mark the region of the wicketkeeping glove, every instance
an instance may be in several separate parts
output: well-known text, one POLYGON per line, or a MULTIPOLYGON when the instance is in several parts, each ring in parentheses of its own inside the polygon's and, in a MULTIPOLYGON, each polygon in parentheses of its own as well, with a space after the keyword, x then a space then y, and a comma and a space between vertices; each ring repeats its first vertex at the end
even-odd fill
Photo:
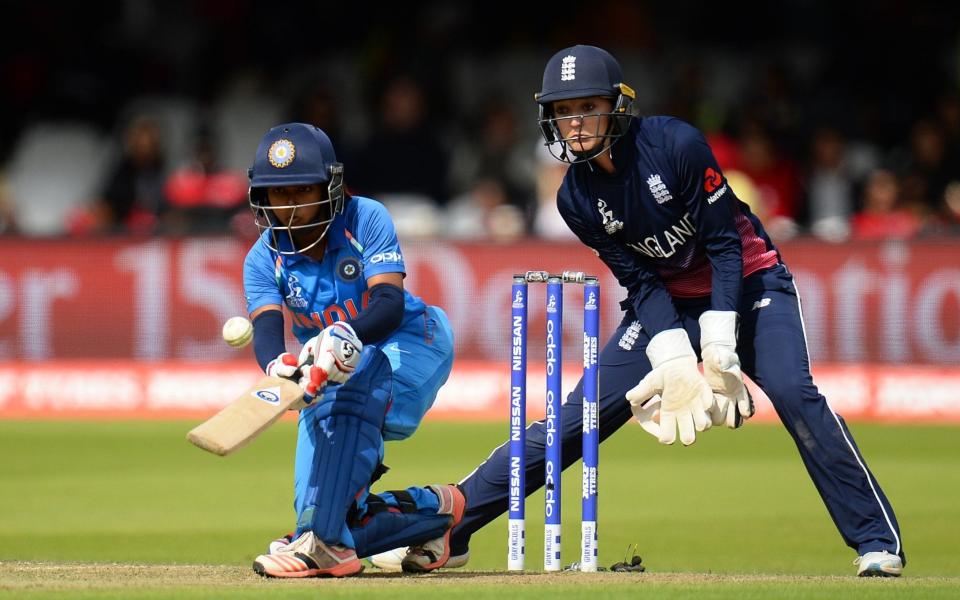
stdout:
POLYGON ((714 401, 709 411, 713 424, 718 425, 725 423, 729 428, 736 428, 753 415, 755 410, 752 398, 743 382, 739 358, 736 352, 738 314, 733 311, 705 311, 699 318, 701 330, 701 354, 703 361, 704 377, 712 390, 714 401))
POLYGON ((658 395, 655 395, 647 401, 639 405, 631 403, 631 410, 635 418, 643 429, 651 435, 659 439, 660 435, 660 411, 662 398, 658 395))
POLYGON ((360 360, 360 356, 363 345, 349 324, 339 321, 326 328, 317 336, 307 341, 302 348, 299 359, 303 375, 299 383, 308 395, 315 396, 327 382, 345 383, 353 373, 360 360))
POLYGON ((711 390, 697 368, 697 360, 685 330, 677 328, 660 332, 651 339, 646 351, 653 368, 639 383, 626 394, 636 418, 647 431, 657 436, 660 442, 666 444, 674 444, 678 427, 681 441, 685 446, 694 443, 697 431, 706 431, 711 425, 706 412, 713 402, 711 390), (660 400, 659 423, 654 420, 655 409, 654 404, 658 395, 660 400))

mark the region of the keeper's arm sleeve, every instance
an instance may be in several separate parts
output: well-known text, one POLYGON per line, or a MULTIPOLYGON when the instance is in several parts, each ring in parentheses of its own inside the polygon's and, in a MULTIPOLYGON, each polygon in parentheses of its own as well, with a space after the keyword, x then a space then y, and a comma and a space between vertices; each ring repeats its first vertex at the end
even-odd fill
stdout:
POLYGON ((669 127, 673 134, 668 145, 678 172, 682 187, 681 194, 690 211, 691 217, 696 227, 698 239, 705 249, 711 268, 711 305, 714 310, 736 311, 740 300, 743 273, 742 240, 736 224, 736 217, 739 211, 737 199, 730 189, 706 140, 699 130, 681 120, 674 120, 669 127))

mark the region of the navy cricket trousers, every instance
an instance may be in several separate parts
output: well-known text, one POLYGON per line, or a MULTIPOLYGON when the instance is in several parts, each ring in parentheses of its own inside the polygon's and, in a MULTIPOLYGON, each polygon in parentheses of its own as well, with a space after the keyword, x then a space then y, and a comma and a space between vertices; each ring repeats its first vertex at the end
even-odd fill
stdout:
MULTIPOLYGON (((742 370, 767 394, 780 418, 797 445, 801 458, 845 543, 859 553, 886 550, 904 558, 899 529, 892 507, 868 467, 843 419, 833 412, 812 381, 798 296, 791 276, 781 264, 745 278, 739 311, 741 319, 738 347, 742 370)), ((624 395, 652 369, 645 352, 649 338, 629 311, 600 354, 600 438, 602 442, 633 417, 624 395)), ((490 457, 460 483, 467 501, 467 512, 450 539, 453 556, 466 552, 472 534, 507 510, 509 446, 505 443, 494 450, 490 457)), ((568 396, 561 410, 562 456, 564 470, 582 457, 582 380, 568 396)), ((545 436, 543 420, 529 425, 526 436, 526 496, 544 485, 545 436)), ((695 351, 699 352, 699 315, 709 308, 709 298, 693 300, 674 300, 695 351)))

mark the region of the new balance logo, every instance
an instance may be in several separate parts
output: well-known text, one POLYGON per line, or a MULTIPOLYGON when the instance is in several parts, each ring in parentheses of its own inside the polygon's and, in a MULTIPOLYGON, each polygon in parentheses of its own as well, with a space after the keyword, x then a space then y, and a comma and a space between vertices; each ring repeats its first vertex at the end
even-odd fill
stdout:
POLYGON ((562 59, 561 70, 561 81, 570 81, 575 79, 576 56, 568 55, 562 59))
POLYGON ((641 328, 640 322, 635 319, 630 325, 619 340, 618 346, 627 351, 632 350, 638 338, 641 328))
POLYGON ((761 300, 755 301, 753 305, 751 310, 757 310, 765 307, 771 304, 771 298, 762 298, 761 300))
POLYGON ((661 179, 660 174, 653 174, 646 180, 652 194, 658 204, 662 204, 672 199, 672 196, 661 179))

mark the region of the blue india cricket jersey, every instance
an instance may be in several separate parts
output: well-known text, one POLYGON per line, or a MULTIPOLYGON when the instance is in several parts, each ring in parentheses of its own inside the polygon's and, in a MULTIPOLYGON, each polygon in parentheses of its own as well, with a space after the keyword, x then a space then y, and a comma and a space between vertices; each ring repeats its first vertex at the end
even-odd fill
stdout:
MULTIPOLYGON (((405 273, 404 263, 393 223, 387 210, 379 203, 366 197, 352 196, 342 213, 333 220, 327 233, 328 241, 322 262, 300 255, 279 255, 259 239, 250 249, 244 263, 244 286, 248 313, 270 303, 286 306, 292 316, 294 334, 302 344, 334 322, 354 317, 368 302, 367 278, 382 273, 405 273)), ((404 290, 405 313, 400 328, 425 312, 424 301, 404 290)), ((278 236, 281 244, 290 244, 284 236, 278 236)), ((264 232, 262 238, 269 239, 270 232, 264 232)))
POLYGON ((779 254, 758 220, 730 188, 701 132, 679 119, 655 116, 634 120, 625 136, 611 148, 616 172, 609 175, 590 163, 575 164, 568 171, 557 195, 558 209, 572 231, 599 255, 629 294, 624 307, 632 307, 638 319, 651 336, 661 331, 682 326, 672 299, 710 296, 713 310, 738 310, 743 277, 779 263, 779 254))

